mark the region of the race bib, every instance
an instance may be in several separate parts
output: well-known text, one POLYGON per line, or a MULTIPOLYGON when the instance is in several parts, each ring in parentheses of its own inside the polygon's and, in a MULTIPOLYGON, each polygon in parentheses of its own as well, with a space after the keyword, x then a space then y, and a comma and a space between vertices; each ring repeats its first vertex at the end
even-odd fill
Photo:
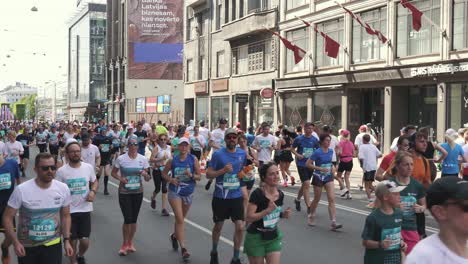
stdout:
POLYGON ((193 179, 186 175, 186 170, 189 168, 183 167, 178 167, 174 168, 174 177, 178 179, 179 181, 186 182, 191 180, 193 179))
POLYGON ((82 195, 86 193, 87 191, 87 182, 85 178, 76 178, 74 179, 68 179, 66 182, 70 190, 72 196, 73 195, 82 195))
POLYGON ((406 218, 410 218, 414 216, 415 215, 415 211, 413 206, 415 205, 417 201, 415 197, 411 196, 402 196, 400 197, 403 216, 406 218))
POLYGON ((27 145, 27 140, 20 140, 21 144, 22 142, 23 147, 27 145))
POLYGON ((138 137, 137 142, 138 140, 138 144, 139 143, 143 142, 144 137, 140 137, 142 136, 138 137))
POLYGON ((384 229, 382 230, 381 237, 381 241, 383 241, 387 239, 390 240, 390 245, 388 248, 384 249, 385 251, 394 250, 400 249, 401 237, 401 227, 394 227, 396 228, 384 229))
POLYGON ((102 149, 101 147, 102 152, 109 152, 110 146, 110 144, 102 144, 102 149))
POLYGON ((274 229, 279 221, 281 212, 282 211, 282 207, 279 206, 269 214, 263 217, 263 224, 264 228, 269 228, 274 229))
POLYGON ((33 241, 43 241, 51 238, 54 237, 55 233, 55 221, 51 219, 34 219, 30 221, 28 236, 29 234, 29 239, 33 241))
POLYGON ((313 154, 314 150, 313 148, 303 148, 303 155, 305 159, 311 158, 309 157, 313 154))
POLYGON ((0 174, 0 190, 10 189, 12 185, 11 178, 11 174, 9 173, 2 173, 4 174, 0 174))
POLYGON ((271 143, 269 140, 260 140, 260 147, 265 149, 270 147, 271 143))
POLYGON ((240 188, 240 185, 239 180, 237 174, 233 174, 227 173, 223 175, 223 188, 229 190, 236 190, 240 188))
POLYGON ((128 182, 125 184, 125 188, 129 190, 139 190, 141 186, 140 177, 141 176, 128 176, 126 177, 128 182))
POLYGON ((322 168, 327 168, 328 170, 328 172, 324 172, 316 170, 314 172, 315 175, 319 177, 321 181, 325 181, 328 178, 332 176, 331 170, 332 166, 331 162, 326 164, 323 164, 319 166, 322 168))

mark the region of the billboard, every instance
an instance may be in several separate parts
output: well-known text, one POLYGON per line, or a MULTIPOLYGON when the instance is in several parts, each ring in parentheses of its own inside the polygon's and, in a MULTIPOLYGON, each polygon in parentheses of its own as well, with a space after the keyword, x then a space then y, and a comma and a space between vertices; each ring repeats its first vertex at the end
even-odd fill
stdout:
POLYGON ((183 0, 128 0, 128 19, 128 79, 153 79, 182 80, 183 74, 183 0))
POLYGON ((155 113, 157 109, 156 108, 157 97, 147 97, 146 100, 146 112, 149 113, 155 113))
POLYGON ((143 113, 141 112, 145 112, 145 98, 136 98, 136 112, 143 113))
POLYGON ((170 102, 171 96, 169 95, 164 95, 162 96, 158 96, 157 99, 157 112, 160 113, 170 113, 170 102))

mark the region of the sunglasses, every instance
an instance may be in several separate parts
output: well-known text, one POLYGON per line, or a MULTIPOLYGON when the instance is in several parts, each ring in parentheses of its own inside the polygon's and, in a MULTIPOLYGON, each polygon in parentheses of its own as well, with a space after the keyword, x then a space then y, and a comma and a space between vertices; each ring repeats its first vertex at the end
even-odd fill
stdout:
POLYGON ((167 138, 161 138, 158 140, 163 141, 167 140, 167 138))
POLYGON ((40 169, 43 171, 49 171, 49 169, 53 171, 56 171, 57 169, 58 168, 54 165, 50 165, 52 166, 40 166, 40 169))
POLYGON ((226 139, 230 139, 229 140, 233 139, 237 139, 237 135, 230 135, 226 136, 226 139))
POLYGON ((133 143, 129 143, 128 145, 132 146, 136 146, 139 144, 134 142, 133 143))
POLYGON ((468 212, 468 204, 465 204, 461 202, 446 202, 443 204, 448 205, 455 205, 457 206, 465 212, 465 213, 468 212))

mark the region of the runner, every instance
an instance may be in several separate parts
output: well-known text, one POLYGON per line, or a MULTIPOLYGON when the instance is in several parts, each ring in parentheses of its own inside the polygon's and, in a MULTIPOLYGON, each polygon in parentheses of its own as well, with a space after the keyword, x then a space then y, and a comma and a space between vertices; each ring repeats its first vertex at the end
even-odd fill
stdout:
POLYGON ((332 163, 332 156, 334 155, 334 151, 329 148, 331 139, 329 135, 323 133, 320 137, 320 146, 309 158, 306 163, 307 168, 313 171, 313 178, 312 183, 314 190, 314 197, 310 207, 310 211, 307 222, 311 226, 315 226, 315 217, 316 209, 320 200, 323 186, 325 189, 327 194, 329 215, 331 222, 331 230, 335 231, 343 226, 336 222, 336 213, 334 193, 334 185, 333 172, 335 168, 332 163))
POLYGON ((56 169, 55 161, 52 155, 48 153, 41 153, 36 156, 34 170, 38 176, 19 185, 14 191, 9 200, 3 216, 3 222, 7 237, 12 241, 20 264, 62 264, 62 249, 61 236, 63 239, 65 255, 69 257, 73 255, 73 249, 70 243, 70 229, 71 225, 70 208, 71 199, 70 195, 70 191, 66 184, 54 180, 56 169), (19 211, 18 222, 18 236, 15 234, 13 220, 16 215, 19 211))
POLYGON ((40 125, 37 132, 35 136, 37 146, 38 146, 40 153, 47 152, 47 138, 48 134, 45 130, 44 132, 44 127, 41 125, 40 125))
POLYGON ((168 137, 166 134, 158 134, 158 143, 153 150, 151 155, 150 162, 152 165, 152 175, 155 187, 154 191, 151 198, 151 208, 156 210, 156 197, 161 190, 162 194, 161 214, 164 216, 170 216, 166 208, 167 199, 167 184, 166 180, 162 176, 162 172, 167 161, 172 158, 171 149, 172 148, 167 145, 168 137))
POLYGON ((365 248, 364 264, 388 263, 395 264, 403 263, 403 256, 407 246, 401 238, 401 225, 403 216, 401 211, 397 209, 400 205, 400 197, 399 192, 404 190, 405 186, 398 186, 393 182, 386 180, 379 183, 376 187, 376 197, 379 201, 380 207, 372 211, 366 218, 365 225, 361 236, 363 240, 362 244, 365 248))
POLYGON ((219 264, 217 249, 223 225, 225 220, 230 218, 233 222, 235 226, 234 237, 234 253, 230 264, 236 264, 241 263, 239 258, 241 245, 243 236, 244 222, 244 216, 243 199, 238 175, 246 163, 246 152, 236 147, 238 134, 234 129, 230 128, 225 131, 224 141, 226 142, 226 147, 219 150, 213 153, 211 161, 207 170, 207 178, 216 180, 215 190, 213 194, 212 206, 213 214, 213 220, 215 224, 212 231, 212 249, 210 255, 210 264, 219 264))
POLYGON ((21 142, 22 145, 24 150, 22 154, 20 154, 20 165, 21 163, 20 169, 22 173, 22 176, 25 177, 25 172, 27 169, 29 164, 30 154, 30 148, 33 144, 34 139, 33 138, 30 134, 30 129, 27 127, 25 127, 22 134, 21 134, 16 137, 16 141, 21 142))
POLYGON ((390 153, 384 156, 381 162, 379 167, 376 172, 375 177, 377 181, 388 180, 391 176, 391 165, 393 165, 395 155, 399 151, 408 151, 409 149, 410 144, 409 137, 405 136, 399 136, 396 144, 397 150, 397 151, 390 151, 390 153))
POLYGON ((267 123, 266 125, 262 126, 261 134, 257 136, 256 137, 252 144, 252 146, 258 153, 259 167, 262 167, 264 163, 266 163, 272 160, 271 155, 272 157, 272 153, 276 148, 277 142, 274 136, 270 134, 270 127, 267 123))
POLYGON ((443 160, 442 167, 442 172, 441 170, 442 177, 448 176, 452 176, 459 177, 460 168, 459 161, 460 159, 464 163, 468 162, 468 160, 464 158, 464 153, 462 148, 459 144, 455 143, 455 140, 458 136, 458 132, 453 129, 448 129, 445 133, 445 137, 447 142, 441 144, 441 147, 447 151, 447 157, 443 160))
MULTIPOLYGON (((7 154, 6 159, 11 159, 16 161, 20 170, 22 170, 21 164, 20 157, 24 152, 23 144, 20 142, 16 141, 16 132, 12 130, 11 129, 8 133, 8 140, 5 144, 7 154)), ((22 175, 24 178, 25 176, 24 171, 22 175)))
POLYGON ((291 162, 294 160, 292 156, 291 149, 292 144, 294 139, 291 134, 287 128, 283 128, 281 132, 282 136, 278 142, 278 146, 276 148, 280 150, 279 159, 279 165, 281 173, 283 180, 283 187, 287 187, 288 178, 292 179, 291 180, 291 185, 294 186, 295 184, 295 178, 291 174, 290 170, 289 170, 291 162))
POLYGON ((306 163, 308 159, 314 151, 318 146, 318 140, 312 135, 313 129, 313 125, 310 121, 304 124, 304 130, 305 134, 296 137, 293 143, 291 151, 295 156, 298 173, 301 181, 302 185, 298 192, 297 197, 295 200, 295 206, 297 211, 301 211, 301 206, 300 201, 303 195, 306 206, 308 215, 310 210, 310 196, 309 192, 310 186, 310 182, 313 172, 306 167, 306 163))
POLYGON ((145 156, 146 144, 147 144, 148 136, 147 131, 145 130, 143 130, 143 123, 139 122, 137 124, 137 130, 133 133, 137 136, 138 140, 138 154, 145 156))
POLYGON ((120 133, 119 129, 120 129, 119 125, 115 124, 112 126, 112 130, 109 132, 107 136, 111 138, 112 143, 111 155, 111 160, 110 158, 111 163, 119 156, 120 144, 120 133))
POLYGON ((370 144, 370 134, 365 134, 362 138, 362 143, 359 148, 359 152, 358 157, 362 166, 363 172, 364 172, 363 176, 365 184, 365 191, 369 202, 375 201, 371 197, 371 192, 374 190, 373 183, 375 179, 375 175, 377 168, 377 161, 382 155, 375 145, 370 144))
POLYGON ((184 220, 189 210, 193 200, 193 193, 195 188, 196 182, 200 180, 200 168, 197 157, 189 153, 190 147, 189 139, 185 138, 181 138, 178 143, 178 147, 180 154, 167 161, 161 176, 169 183, 169 202, 174 213, 175 217, 174 231, 170 236, 173 250, 178 250, 179 245, 180 243, 182 258, 186 261, 190 256, 186 248, 185 241, 184 220), (171 171, 171 176, 169 176, 169 171, 171 171))
POLYGON ((100 152, 97 146, 91 144, 91 140, 89 136, 89 134, 83 134, 82 136, 81 149, 81 157, 82 161, 86 163, 91 165, 94 169, 95 170, 95 174, 98 175, 100 168, 101 161, 101 157, 100 152))
POLYGON ((191 149, 190 153, 196 156, 198 160, 201 160, 201 158, 203 154, 203 149, 205 148, 205 144, 206 140, 200 133, 199 135, 199 126, 194 126, 193 129, 193 133, 190 137, 190 141, 191 149))
POLYGON ((69 260, 73 264, 77 263, 82 264, 86 263, 84 256, 89 247, 89 241, 91 230, 91 213, 93 210, 93 202, 95 198, 98 187, 98 182, 96 179, 95 168, 91 165, 81 161, 81 148, 78 142, 69 144, 64 148, 69 162, 57 170, 56 179, 61 182, 66 183, 70 189, 71 197, 70 211, 71 215, 71 244, 73 249, 73 253, 69 260))
POLYGON ((279 180, 279 169, 274 163, 270 162, 263 165, 259 171, 260 178, 263 184, 253 192, 250 198, 247 210, 246 221, 252 223, 248 226, 244 244, 244 252, 248 256, 250 264, 261 264, 265 263, 269 264, 280 263, 283 233, 278 228, 278 223, 280 218, 290 218, 291 210, 289 207, 283 211, 283 207, 284 193, 277 187, 279 180))
MULTIPOLYGON (((329 135, 331 137, 330 146, 329 148, 333 150, 334 151, 334 155, 332 157, 332 164, 337 168, 337 148, 339 143, 338 138, 334 135, 332 134, 333 130, 330 126, 326 125, 325 124, 322 128, 322 133, 329 135)), ((342 179, 337 177, 336 173, 333 174, 334 179, 336 179, 338 181, 340 189, 341 190, 345 189, 346 188, 342 179)), ((340 192, 341 195, 341 191, 340 192)))
MULTIPOLYGON (((225 133, 227 125, 227 120, 223 118, 222 117, 219 121, 219 127, 211 132, 211 136, 209 139, 209 148, 211 148, 212 154, 216 151, 226 146, 224 139, 225 137, 225 133)), ((209 178, 205 186, 205 190, 209 190, 213 180, 209 178)))
POLYGON ((104 126, 100 128, 100 134, 95 137, 93 143, 94 145, 98 146, 100 153, 101 158, 99 174, 97 177, 98 181, 104 173, 104 195, 109 195, 108 188, 108 184, 110 171, 111 151, 113 147, 112 144, 112 139, 107 136, 106 127, 104 126))
POLYGON ((403 215, 401 236, 407 245, 407 249, 406 253, 409 254, 413 248, 420 239, 418 232, 416 217, 416 213, 424 213, 426 207, 425 192, 424 187, 418 181, 411 177, 413 169, 413 159, 411 154, 407 152, 398 152, 393 163, 395 164, 394 171, 394 177, 389 178, 399 186, 405 186, 405 189, 400 192, 400 198, 402 211, 403 215))
POLYGON ((48 132, 48 140, 49 150, 52 155, 58 156, 59 150, 59 131, 58 133, 57 128, 55 125, 51 125, 51 131, 48 132))
POLYGON ((338 149, 339 163, 336 178, 338 181, 342 181, 342 175, 344 171, 344 182, 346 187, 340 191, 340 197, 346 197, 346 199, 352 199, 352 197, 349 177, 353 168, 354 146, 354 144, 349 140, 350 132, 344 128, 340 133, 341 139, 338 145, 338 149))
POLYGON ((252 148, 247 146, 247 137, 243 134, 238 134, 238 145, 240 149, 244 150, 247 154, 247 158, 246 163, 243 169, 240 174, 241 181, 240 182, 242 194, 244 202, 244 210, 246 214, 247 208, 251 191, 255 182, 255 170, 254 166, 258 168, 259 164, 257 156, 257 152, 252 148))
POLYGON ((141 177, 144 177, 145 181, 149 181, 151 177, 147 171, 149 167, 148 161, 145 157, 138 153, 138 140, 134 138, 129 138, 128 143, 128 153, 119 156, 116 161, 112 170, 112 177, 120 181, 119 188, 119 204, 124 218, 124 222, 122 227, 123 235, 123 243, 119 251, 119 256, 125 256, 129 253, 136 252, 133 242, 134 236, 136 232, 138 216, 143 198, 143 186, 141 181, 141 177))
MULTIPOLYGON (((3 215, 9 199, 15 187, 15 182, 17 186, 21 182, 20 178, 20 174, 19 170, 18 165, 14 160, 5 160, 3 155, 0 155, 0 215, 3 215)), ((12 242, 5 234, 5 239, 1 245, 2 253, 2 257, 1 259, 3 264, 10 263, 9 247, 11 246, 12 242)), ((3 224, 0 224, 0 232, 5 233, 5 229, 3 228, 3 224)))

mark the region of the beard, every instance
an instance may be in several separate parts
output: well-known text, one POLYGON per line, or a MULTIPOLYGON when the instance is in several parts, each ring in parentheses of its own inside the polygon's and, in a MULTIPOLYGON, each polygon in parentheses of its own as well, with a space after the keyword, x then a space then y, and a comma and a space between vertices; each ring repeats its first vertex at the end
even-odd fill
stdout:
POLYGON ((81 157, 69 157, 69 161, 73 163, 77 163, 81 161, 81 157))

